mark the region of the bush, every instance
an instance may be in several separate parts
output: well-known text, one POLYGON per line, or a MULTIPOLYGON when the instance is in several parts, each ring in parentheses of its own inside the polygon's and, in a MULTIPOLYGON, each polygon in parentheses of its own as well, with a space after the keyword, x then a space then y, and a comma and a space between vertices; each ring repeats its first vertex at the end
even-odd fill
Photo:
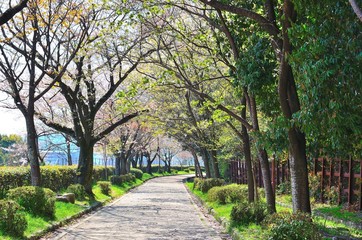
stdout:
POLYGON ((277 213, 269 217, 265 222, 271 227, 268 240, 317 240, 322 239, 320 234, 319 234, 317 226, 312 222, 310 215, 302 213, 293 214, 289 213, 277 213))
POLYGON ((226 183, 225 182, 223 179, 212 178, 206 179, 201 179, 195 178, 195 180, 194 189, 202 191, 204 193, 208 192, 212 187, 219 186, 221 186, 226 183))
POLYGON ((189 173, 191 171, 188 169, 184 169, 184 172, 189 173))
POLYGON ((246 225, 250 224, 251 223, 259 224, 264 220, 267 215, 267 208, 265 204, 260 202, 256 202, 252 203, 243 202, 233 206, 230 216, 232 221, 239 224, 246 225))
MULTIPOLYGON (((54 191, 57 192, 63 189, 65 189, 70 185, 76 183, 77 173, 77 166, 41 166, 42 187, 49 188, 54 191)), ((10 189, 19 187, 23 186, 27 186, 31 185, 30 168, 28 167, 0 167, 0 198, 6 197, 7 191, 10 189)), ((94 167, 93 172, 93 181, 95 182, 103 180, 107 180, 105 176, 110 176, 114 170, 113 166, 106 169, 105 167, 94 167)))
POLYGON ((179 171, 175 169, 171 169, 171 173, 173 174, 177 174, 178 172, 179 171))
POLYGON ((132 168, 131 170, 130 168, 130 173, 134 175, 137 179, 142 179, 143 173, 143 171, 139 169, 132 168))
POLYGON ((111 190, 110 186, 111 186, 110 182, 106 181, 101 181, 97 182, 97 184, 100 188, 102 193, 106 195, 109 195, 111 190))
POLYGON ((73 185, 69 185, 66 191, 66 192, 70 193, 74 193, 75 194, 75 198, 78 200, 84 200, 86 196, 86 194, 84 186, 80 184, 71 184, 73 185))
POLYGON ((230 184, 231 185, 212 187, 208 192, 208 200, 217 202, 221 204, 231 203, 240 202, 244 201, 248 193, 247 186, 244 185, 230 184))
POLYGON ((120 176, 116 175, 112 175, 110 178, 111 184, 114 185, 121 185, 126 182, 136 181, 136 177, 132 174, 130 173, 128 174, 122 175, 120 176))
POLYGON ((315 175, 309 174, 309 179, 308 177, 309 182, 310 196, 316 201, 320 200, 321 196, 321 189, 320 180, 321 176, 317 175, 315 175))
POLYGON ((54 217, 55 211, 55 193, 51 190, 47 188, 36 187, 32 186, 26 186, 24 187, 20 187, 13 189, 9 190, 8 197, 9 199, 13 200, 23 207, 28 211, 35 215, 39 215, 49 217, 54 217))
POLYGON ((194 170, 195 172, 195 167, 194 166, 190 166, 189 169, 189 171, 193 172, 194 170))
POLYGON ((0 229, 6 234, 13 236, 22 236, 24 232, 27 227, 27 222, 25 217, 25 213, 21 212, 21 206, 17 203, 13 201, 9 200, 0 200, 0 229))

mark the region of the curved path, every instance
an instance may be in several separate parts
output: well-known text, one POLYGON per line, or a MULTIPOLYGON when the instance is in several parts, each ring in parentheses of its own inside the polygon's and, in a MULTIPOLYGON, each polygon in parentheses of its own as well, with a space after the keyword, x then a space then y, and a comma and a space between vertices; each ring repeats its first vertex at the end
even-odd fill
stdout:
POLYGON ((209 221, 207 216, 203 215, 190 196, 182 182, 186 176, 172 176, 153 179, 134 189, 116 201, 77 223, 61 229, 46 239, 122 239, 127 240, 131 239, 140 240, 146 239, 150 240, 173 239, 171 240, 188 239, 213 240, 230 239, 227 235, 220 233, 220 226, 209 221))

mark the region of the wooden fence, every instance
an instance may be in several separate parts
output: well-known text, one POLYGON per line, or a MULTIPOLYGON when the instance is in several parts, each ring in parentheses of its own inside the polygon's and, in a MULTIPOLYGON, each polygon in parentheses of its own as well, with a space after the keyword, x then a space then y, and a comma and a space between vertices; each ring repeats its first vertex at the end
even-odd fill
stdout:
MULTIPOLYGON (((319 196, 321 203, 326 201, 324 193, 328 191, 333 187, 338 195, 338 203, 341 204, 346 203, 350 207, 355 207, 361 211, 362 209, 362 160, 345 159, 317 158, 313 160, 313 166, 309 173, 318 177, 320 194, 319 196)), ((273 159, 270 162, 270 168, 271 172, 272 184, 274 191, 279 184, 290 181, 289 161, 285 161, 283 164, 273 159)), ((247 184, 247 175, 245 162, 239 161, 231 161, 230 165, 231 181, 240 184, 247 184)), ((256 163, 253 168, 256 178, 256 183, 261 187, 263 187, 260 165, 256 163)))

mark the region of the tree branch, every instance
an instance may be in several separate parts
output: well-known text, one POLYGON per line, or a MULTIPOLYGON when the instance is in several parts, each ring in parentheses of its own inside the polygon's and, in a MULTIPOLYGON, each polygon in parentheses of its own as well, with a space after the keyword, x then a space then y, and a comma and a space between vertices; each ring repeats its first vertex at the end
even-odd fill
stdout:
POLYGON ((22 0, 19 4, 14 7, 12 7, 8 9, 2 14, 0 16, 0 26, 6 23, 12 18, 13 18, 15 14, 16 14, 25 8, 27 5, 28 0, 22 0))
POLYGON ((349 2, 353 9, 355 13, 361 22, 362 22, 362 12, 358 5, 357 4, 355 0, 349 0, 349 2))

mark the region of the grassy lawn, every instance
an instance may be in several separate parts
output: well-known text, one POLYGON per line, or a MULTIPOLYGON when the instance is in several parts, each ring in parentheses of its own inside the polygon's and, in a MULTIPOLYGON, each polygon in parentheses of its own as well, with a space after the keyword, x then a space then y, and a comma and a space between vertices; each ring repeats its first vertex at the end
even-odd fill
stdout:
MULTIPOLYGON (((324 237, 323 239, 332 239, 332 236, 337 236, 350 237, 358 239, 362 239, 362 231, 348 226, 342 223, 328 220, 320 216, 314 215, 313 220, 318 226, 319 230, 323 233, 324 237)), ((361 224, 361 213, 349 212, 338 206, 332 206, 324 204, 315 204, 313 208, 313 212, 317 211, 340 220, 349 221, 361 224)), ((207 193, 203 193, 198 190, 193 190, 193 182, 187 182, 186 185, 193 193, 201 199, 208 208, 214 209, 217 218, 225 218, 230 220, 230 216, 231 210, 234 204, 229 204, 221 205, 215 202, 208 201, 207 193)), ((236 228, 239 232, 242 239, 267 239, 268 229, 265 227, 259 225, 253 224, 246 226, 231 224, 230 228, 236 228)), ((277 195, 276 199, 277 203, 276 206, 277 212, 292 212, 292 200, 290 195, 277 195)), ((232 229, 228 229, 229 232, 232 229)))
MULTIPOLYGON (((118 198, 126 193, 131 189, 142 184, 147 180, 156 177, 172 175, 165 172, 165 174, 155 173, 152 175, 144 173, 142 177, 142 180, 138 179, 134 182, 128 182, 123 184, 119 186, 115 185, 111 185, 111 191, 110 195, 106 195, 102 193, 100 187, 95 184, 93 187, 94 199, 87 198, 83 201, 76 200, 75 204, 66 203, 60 202, 56 202, 55 205, 56 210, 54 219, 45 218, 37 216, 31 214, 26 212, 26 218, 28 225, 25 231, 23 238, 16 238, 4 235, 0 229, 0 239, 5 240, 20 239, 24 239, 29 238, 33 236, 37 236, 42 235, 42 232, 45 231, 54 224, 59 224, 72 217, 81 214, 81 212, 87 209, 96 204, 109 202, 113 199, 118 198)), ((180 170, 177 174, 190 174, 180 170)))

